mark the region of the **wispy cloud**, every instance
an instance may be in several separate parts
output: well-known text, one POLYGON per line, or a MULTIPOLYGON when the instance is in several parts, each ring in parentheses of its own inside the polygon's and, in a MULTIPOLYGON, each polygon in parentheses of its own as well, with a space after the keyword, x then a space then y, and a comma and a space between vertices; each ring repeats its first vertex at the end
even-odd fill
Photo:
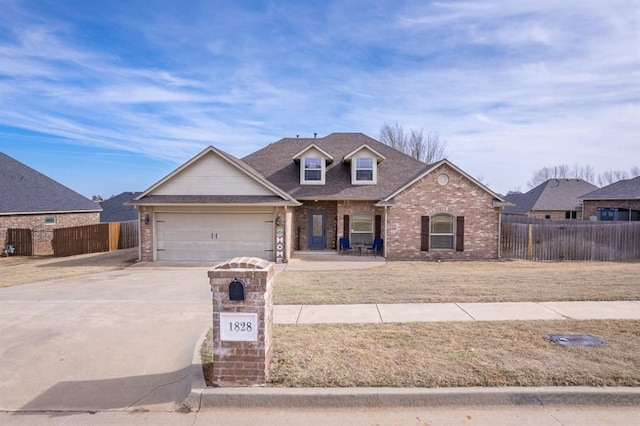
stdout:
POLYGON ((0 127, 24 129, 88 146, 104 147, 181 162, 211 143, 239 157, 281 137, 338 131, 363 131, 374 136, 385 121, 396 121, 409 127, 439 132, 449 143, 455 162, 503 191, 526 181, 532 170, 553 163, 588 163, 600 169, 629 168, 634 157, 618 153, 634 149, 640 129, 640 10, 636 3, 622 0, 561 2, 546 0, 535 2, 472 1, 462 2, 376 2, 365 6, 359 2, 237 4, 224 2, 197 2, 188 8, 174 2, 158 2, 155 8, 139 1, 53 6, 37 1, 3 2, 0 45, 0 127), (609 144, 606 153, 598 153, 604 139, 609 144))

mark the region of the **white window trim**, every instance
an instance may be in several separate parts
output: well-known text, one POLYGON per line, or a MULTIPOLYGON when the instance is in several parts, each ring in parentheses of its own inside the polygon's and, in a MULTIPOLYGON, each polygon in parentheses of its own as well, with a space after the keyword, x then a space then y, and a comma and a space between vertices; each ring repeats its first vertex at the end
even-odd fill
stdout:
MULTIPOLYGON (((351 179, 353 185, 373 185, 377 183, 377 162, 375 157, 366 155, 361 155, 353 158, 351 162, 351 179), (362 158, 369 158, 372 163, 372 180, 357 180, 357 171, 360 169, 357 167, 358 159, 362 158)), ((362 170, 371 170, 369 169, 359 168, 362 170)))
POLYGON ((370 213, 366 212, 355 212, 351 214, 350 221, 350 233, 349 238, 353 245, 354 239, 355 241, 354 235, 370 235, 371 243, 374 238, 374 227, 375 229, 374 220, 374 215, 370 213), (361 231, 354 230, 354 226, 356 222, 355 217, 360 216, 367 217, 368 221, 370 221, 370 229, 361 231))
MULTIPOLYGON (((313 156, 302 156, 300 163, 300 183, 304 185, 324 185, 325 183, 326 159, 321 156, 313 156), (321 178, 320 180, 306 180, 305 177, 306 166, 305 168, 306 160, 311 158, 319 159, 321 166, 320 170, 321 178)), ((316 169, 309 169, 312 170, 318 170, 316 169)))
POLYGON ((455 251, 456 247, 456 222, 455 217, 449 214, 443 213, 438 213, 440 214, 433 215, 431 220, 429 232, 429 245, 432 251, 455 251), (451 233, 434 233, 433 230, 434 223, 433 220, 439 216, 445 216, 450 218, 452 231, 451 233), (435 248, 433 242, 433 236, 451 236, 451 247, 441 248, 435 248))

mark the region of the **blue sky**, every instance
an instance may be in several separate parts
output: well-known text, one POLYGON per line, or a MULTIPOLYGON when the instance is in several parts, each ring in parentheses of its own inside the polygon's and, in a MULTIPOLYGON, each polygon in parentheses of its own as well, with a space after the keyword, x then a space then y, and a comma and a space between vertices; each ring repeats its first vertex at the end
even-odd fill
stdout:
POLYGON ((438 1, 235 1, 71 0, 40 1, 0 0, 0 150, 84 195, 109 195, 145 189, 211 144, 239 158, 283 137, 326 135, 332 132, 363 132, 375 138, 385 121, 440 134, 448 143, 449 159, 497 192, 524 189, 534 170, 560 164, 592 165, 597 174, 607 170, 627 170, 640 164, 640 3, 636 0, 438 1))

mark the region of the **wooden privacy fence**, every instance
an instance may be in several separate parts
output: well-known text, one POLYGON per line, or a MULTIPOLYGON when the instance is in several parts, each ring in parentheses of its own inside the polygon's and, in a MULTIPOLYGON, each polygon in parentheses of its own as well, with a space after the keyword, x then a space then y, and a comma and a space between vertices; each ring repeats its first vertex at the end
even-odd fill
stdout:
POLYGON ((507 222, 502 224, 502 257, 507 258, 534 260, 601 260, 605 261, 635 259, 640 258, 640 222, 610 222, 554 221, 546 220, 546 222, 524 223, 507 222))
POLYGON ((33 234, 31 229, 27 229, 9 228, 7 232, 6 238, 7 244, 11 244, 15 250, 14 255, 23 256, 33 256, 33 234))
POLYGON ((103 252, 134 247, 138 246, 138 230, 137 221, 125 222, 103 223, 66 228, 60 228, 54 229, 52 245, 55 257, 69 256, 80 254, 103 252))

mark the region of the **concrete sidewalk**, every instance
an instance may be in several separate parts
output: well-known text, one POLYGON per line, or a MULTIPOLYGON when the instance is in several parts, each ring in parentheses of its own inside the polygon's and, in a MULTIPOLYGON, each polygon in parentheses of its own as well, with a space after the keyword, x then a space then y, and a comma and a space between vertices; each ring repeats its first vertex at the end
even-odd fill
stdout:
POLYGON ((596 301, 570 302, 513 302, 491 303, 428 303, 406 304, 366 304, 344 305, 274 305, 274 323, 280 324, 369 323, 445 322, 454 321, 517 321, 577 319, 575 320, 604 319, 640 320, 640 301, 596 301))

